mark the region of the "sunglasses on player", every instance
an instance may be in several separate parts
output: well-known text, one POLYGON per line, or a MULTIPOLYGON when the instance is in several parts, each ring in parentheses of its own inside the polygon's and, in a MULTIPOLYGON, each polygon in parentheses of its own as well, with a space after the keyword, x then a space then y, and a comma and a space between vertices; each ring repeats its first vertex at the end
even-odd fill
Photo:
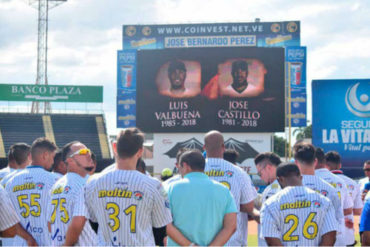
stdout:
POLYGON ((90 149, 87 148, 81 149, 75 152, 68 156, 71 158, 76 155, 84 155, 91 154, 91 153, 90 149))

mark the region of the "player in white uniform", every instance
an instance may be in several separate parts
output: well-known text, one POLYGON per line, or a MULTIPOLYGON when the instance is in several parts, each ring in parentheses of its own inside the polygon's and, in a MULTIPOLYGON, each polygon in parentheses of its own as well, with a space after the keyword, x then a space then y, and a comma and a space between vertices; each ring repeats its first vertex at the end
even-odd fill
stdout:
POLYGON ((316 148, 315 152, 315 156, 317 160, 315 168, 315 175, 319 177, 333 186, 337 193, 340 199, 343 210, 344 216, 344 220, 342 225, 342 229, 340 229, 341 235, 340 233, 337 237, 336 245, 345 245, 347 241, 348 237, 344 235, 346 225, 353 227, 353 202, 349 195, 346 185, 343 179, 333 174, 329 171, 325 161, 325 156, 324 151, 320 148, 316 148), (352 219, 350 218, 352 214, 352 219))
POLYGON ((15 169, 3 177, 3 178, 0 182, 3 187, 5 188, 6 183, 16 174, 28 166, 31 162, 31 156, 30 151, 31 147, 28 144, 24 143, 17 143, 13 145, 10 148, 9 152, 11 152, 11 156, 15 165, 15 169))
MULTIPOLYGON (((315 149, 313 145, 305 143, 300 143, 293 146, 294 152, 294 158, 296 163, 300 169, 303 178, 302 182, 304 186, 306 186, 315 191, 325 196, 330 199, 335 209, 337 224, 342 227, 338 230, 337 235, 341 235, 344 228, 344 218, 343 209, 340 198, 336 190, 328 183, 322 179, 315 175, 315 166, 317 162, 315 155, 315 149)), ((337 240, 342 238, 337 236, 337 240)))
MULTIPOLYGON (((26 168, 22 171, 18 173, 7 182, 6 189, 15 208, 21 220, 21 224, 26 231, 32 235, 37 242, 38 245, 50 245, 50 235, 48 234, 47 223, 47 208, 50 198, 49 192, 56 179, 55 175, 49 172, 52 164, 56 149, 56 145, 45 138, 38 138, 32 143, 31 150, 32 161, 31 165, 26 168)), ((15 245, 23 245, 25 244, 23 240, 17 237, 15 241, 15 245)))
POLYGON ((114 149, 117 167, 113 170, 97 175, 92 176, 89 180, 86 186, 85 197, 91 220, 98 223, 102 230, 105 242, 109 245, 119 245, 132 246, 136 245, 147 246, 147 245, 154 246, 154 241, 152 227, 162 227, 168 225, 172 220, 166 195, 159 181, 143 174, 136 170, 137 160, 142 156, 144 138, 142 132, 135 128, 130 128, 120 132, 114 145, 114 149))
POLYGON ((349 193, 350 199, 353 203, 353 213, 349 214, 350 215, 345 215, 347 222, 345 229, 344 228, 345 244, 348 246, 354 246, 356 243, 355 238, 355 234, 353 225, 354 219, 353 215, 361 215, 362 207, 363 207, 363 203, 361 199, 361 194, 360 187, 355 181, 348 177, 344 175, 341 170, 341 160, 340 155, 336 152, 329 152, 325 154, 325 160, 327 166, 331 172, 339 177, 344 181, 346 186, 349 193))
POLYGON ((10 146, 7 156, 8 158, 8 166, 0 170, 0 181, 7 175, 12 172, 18 169, 19 168, 19 164, 24 162, 21 162, 21 159, 23 159, 24 155, 22 157, 20 154, 28 150, 29 153, 29 145, 25 143, 17 143, 10 146), (17 160, 14 156, 16 154, 18 154, 17 160))
MULTIPOLYGON (((262 197, 262 206, 266 201, 266 200, 281 190, 281 188, 276 178, 276 170, 278 166, 281 162, 280 158, 277 154, 270 152, 264 152, 266 153, 261 153, 256 156, 254 160, 258 173, 261 179, 268 185, 263 192, 262 197)), ((261 226, 259 223, 258 228, 258 246, 267 246, 266 241, 261 236, 261 226)))
MULTIPOLYGON (((16 174, 21 171, 28 165, 31 163, 30 147, 28 144, 24 143, 16 143, 11 146, 9 150, 8 159, 10 156, 12 160, 9 162, 15 164, 15 169, 3 177, 3 178, 0 182, 3 187, 5 188, 6 183, 16 174)), ((12 246, 14 241, 14 238, 2 238, 2 245, 5 246, 12 246)))
POLYGON ((2 237, 11 238, 15 236, 17 231, 16 226, 19 222, 20 221, 18 216, 13 206, 5 189, 0 186, 0 236, 2 237))
MULTIPOLYGON (((207 154, 206 164, 204 172, 212 179, 221 183, 228 187, 234 197, 238 211, 249 213, 255 220, 259 221, 259 212, 254 207, 254 200, 257 196, 257 193, 252 183, 250 178, 242 169, 223 159, 223 154, 225 150, 223 135, 217 131, 210 131, 205 136, 204 147, 207 154)), ((242 225, 247 224, 242 218, 240 212, 237 215, 237 230, 226 244, 229 246, 241 246, 247 244, 242 241, 247 238, 242 236, 247 234, 247 232, 243 232, 239 229, 247 229, 247 227, 242 225)))
POLYGON ((59 178, 63 177, 67 172, 67 166, 65 162, 63 161, 62 156, 62 148, 60 151, 59 149, 54 158, 54 162, 52 166, 52 173, 53 173, 59 178))
POLYGON ((262 234, 269 246, 333 246, 336 234, 337 226, 334 209, 330 200, 303 185, 299 169, 294 163, 283 163, 277 169, 277 177, 280 184, 283 189, 279 192, 268 199, 262 207, 261 214, 262 234))
POLYGON ((84 246, 93 246, 97 245, 97 235, 86 220, 88 216, 83 194, 86 180, 85 178, 89 171, 94 168, 91 157, 91 152, 85 145, 77 141, 66 144, 63 148, 62 153, 62 158, 67 166, 67 173, 55 183, 50 192, 51 194, 51 201, 48 208, 48 217, 51 228, 51 238, 53 246, 71 246, 75 245, 84 246))

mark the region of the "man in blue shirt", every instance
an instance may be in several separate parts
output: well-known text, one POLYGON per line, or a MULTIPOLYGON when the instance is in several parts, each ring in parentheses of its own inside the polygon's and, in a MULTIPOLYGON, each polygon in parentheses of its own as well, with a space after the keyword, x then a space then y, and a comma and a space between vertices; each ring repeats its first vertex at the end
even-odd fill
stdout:
POLYGON ((178 245, 187 246, 197 245, 206 246, 221 246, 225 244, 236 230, 236 216, 237 210, 234 199, 227 187, 217 182, 212 180, 204 173, 205 163, 205 159, 199 151, 195 150, 191 150, 184 153, 181 157, 179 171, 183 177, 183 179, 173 183, 169 186, 168 193, 168 198, 170 202, 170 207, 173 219, 173 223, 167 226, 168 242, 168 246, 178 245))
POLYGON ((370 246, 370 200, 367 200, 363 208, 362 215, 361 213, 360 227, 359 231, 361 235, 361 240, 362 246, 370 246))

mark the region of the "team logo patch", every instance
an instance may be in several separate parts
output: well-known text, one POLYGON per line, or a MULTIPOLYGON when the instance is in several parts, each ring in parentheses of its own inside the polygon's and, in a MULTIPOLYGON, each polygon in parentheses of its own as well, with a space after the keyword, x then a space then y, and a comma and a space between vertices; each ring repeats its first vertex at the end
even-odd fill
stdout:
POLYGON ((37 182, 36 187, 38 190, 42 190, 44 186, 44 183, 38 183, 37 182))
POLYGON ((348 184, 348 188, 351 190, 354 190, 354 185, 350 184, 349 186, 348 184))
POLYGON ((337 186, 340 188, 342 188, 342 184, 341 183, 337 183, 337 186))
POLYGON ((67 194, 71 189, 71 187, 70 186, 66 186, 64 189, 64 193, 67 194))
POLYGON ((279 185, 277 184, 272 184, 271 187, 273 189, 278 189, 279 187, 279 185))
POLYGON ((143 193, 139 191, 135 191, 134 194, 135 199, 139 200, 139 201, 143 199, 143 193))
POLYGON ((320 193, 325 196, 329 195, 327 194, 329 193, 325 190, 321 190, 321 192, 320 193))
POLYGON ((228 170, 225 172, 225 173, 227 177, 232 177, 233 176, 233 172, 228 170))
POLYGON ((316 208, 320 208, 321 207, 321 203, 318 201, 314 200, 313 202, 313 206, 316 208))

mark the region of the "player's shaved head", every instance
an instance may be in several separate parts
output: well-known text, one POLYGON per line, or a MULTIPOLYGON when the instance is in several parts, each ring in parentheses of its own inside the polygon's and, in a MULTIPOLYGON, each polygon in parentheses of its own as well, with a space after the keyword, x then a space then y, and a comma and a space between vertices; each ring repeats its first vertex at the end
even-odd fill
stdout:
POLYGON ((204 147, 206 151, 208 157, 213 158, 211 157, 219 158, 223 158, 224 148, 224 139, 220 131, 212 130, 205 135, 204 142, 204 147))
POLYGON ((276 173, 276 174, 278 181, 282 188, 289 186, 301 186, 302 184, 302 177, 300 171, 298 167, 295 163, 288 162, 280 164, 277 168, 276 173))

